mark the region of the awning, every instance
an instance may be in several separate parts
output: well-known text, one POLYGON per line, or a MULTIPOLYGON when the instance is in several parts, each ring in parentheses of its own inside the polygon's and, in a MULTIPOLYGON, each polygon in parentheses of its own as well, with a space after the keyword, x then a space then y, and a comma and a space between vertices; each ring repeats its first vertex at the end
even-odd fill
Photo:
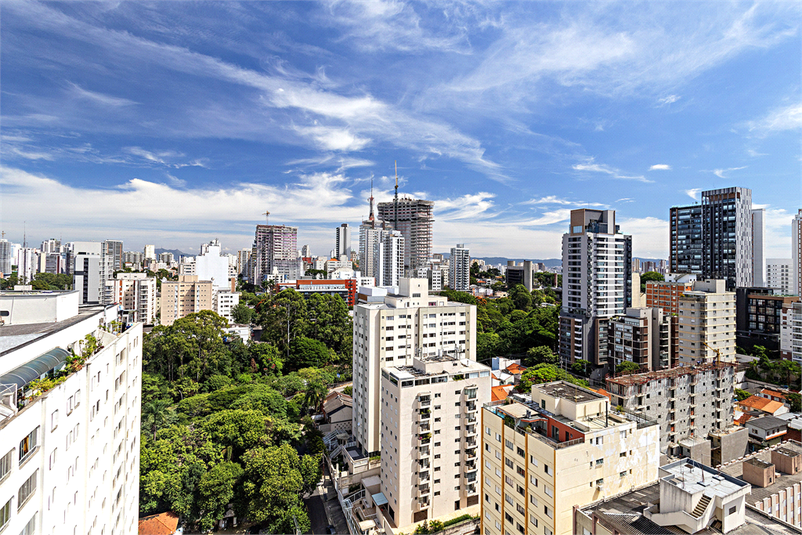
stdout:
POLYGON ((15 384, 20 389, 32 381, 38 378, 42 375, 65 363, 70 354, 69 352, 61 348, 54 348, 23 365, 0 377, 0 384, 15 384))
POLYGON ((372 495, 372 499, 374 503, 376 506, 380 506, 388 504, 388 500, 382 492, 378 492, 380 493, 374 494, 372 495))

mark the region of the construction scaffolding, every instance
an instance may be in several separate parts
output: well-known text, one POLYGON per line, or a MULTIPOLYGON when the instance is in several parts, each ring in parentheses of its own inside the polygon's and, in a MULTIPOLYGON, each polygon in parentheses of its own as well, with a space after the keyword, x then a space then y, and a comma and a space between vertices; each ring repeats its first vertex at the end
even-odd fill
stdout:
POLYGON ((607 374, 605 377, 606 382, 617 384, 624 386, 641 385, 654 380, 669 379, 675 379, 684 375, 695 375, 702 372, 713 370, 720 370, 728 368, 735 368, 737 364, 727 362, 709 363, 691 366, 680 366, 673 368, 642 373, 630 374, 623 373, 615 374, 607 374))

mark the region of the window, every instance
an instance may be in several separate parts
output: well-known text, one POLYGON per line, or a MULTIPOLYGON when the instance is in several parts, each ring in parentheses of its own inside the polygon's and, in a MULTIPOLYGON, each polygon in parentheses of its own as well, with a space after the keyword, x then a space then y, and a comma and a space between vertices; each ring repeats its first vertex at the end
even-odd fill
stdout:
POLYGON ((737 506, 731 506, 728 511, 728 515, 730 515, 736 513, 737 509, 737 506))
POLYGON ((551 475, 551 471, 549 466, 548 464, 544 464, 544 471, 547 475, 551 475))
POLYGON ((20 441, 19 448, 19 461, 21 465, 33 452, 34 452, 38 445, 38 434, 39 426, 33 430, 33 431, 20 441))
POLYGON ((30 497, 36 490, 36 485, 38 474, 38 468, 22 485, 19 489, 18 498, 18 511, 22 508, 30 497))
POLYGON ((0 530, 8 523, 10 519, 11 505, 11 499, 9 499, 7 503, 0 509, 0 530))
POLYGON ((0 459, 0 482, 10 473, 12 459, 13 449, 12 449, 0 459))
POLYGON ((551 509, 548 506, 544 505, 544 512, 549 518, 553 518, 553 513, 551 509))
POLYGON ((20 535, 34 535, 35 531, 36 523, 36 513, 29 521, 20 533, 20 535))
POLYGON ((52 470, 56 463, 57 453, 57 448, 54 448, 49 457, 48 466, 48 470, 52 470))
POLYGON ((58 410, 54 410, 51 414, 51 432, 57 428, 58 424, 58 410))

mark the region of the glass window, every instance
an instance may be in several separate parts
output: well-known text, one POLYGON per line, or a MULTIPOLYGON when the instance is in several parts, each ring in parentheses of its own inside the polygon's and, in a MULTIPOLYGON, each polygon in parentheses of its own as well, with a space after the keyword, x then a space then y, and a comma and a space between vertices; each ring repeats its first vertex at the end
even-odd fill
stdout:
POLYGON ((38 445, 38 434, 39 426, 28 435, 21 440, 19 446, 19 462, 21 463, 35 450, 38 445))

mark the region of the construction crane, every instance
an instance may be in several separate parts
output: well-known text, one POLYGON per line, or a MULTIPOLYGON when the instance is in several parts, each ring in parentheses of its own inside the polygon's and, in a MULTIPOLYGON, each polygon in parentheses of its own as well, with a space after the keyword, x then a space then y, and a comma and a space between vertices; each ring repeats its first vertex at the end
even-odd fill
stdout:
POLYGON ((720 350, 712 347, 702 340, 699 341, 706 347, 711 350, 715 352, 716 356, 716 365, 720 364, 721 358, 720 350))

